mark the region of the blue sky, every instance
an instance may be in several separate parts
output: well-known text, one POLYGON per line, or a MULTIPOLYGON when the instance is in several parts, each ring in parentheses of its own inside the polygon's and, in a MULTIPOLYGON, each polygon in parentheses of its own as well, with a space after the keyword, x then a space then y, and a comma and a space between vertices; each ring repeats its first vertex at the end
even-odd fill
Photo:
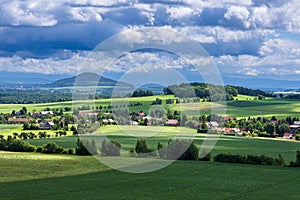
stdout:
MULTIPOLYGON (((15 1, 0 0, 0 71, 36 72, 50 74, 74 74, 78 72, 79 64, 83 62, 88 54, 98 44, 113 35, 129 29, 136 29, 146 27, 166 27, 181 33, 198 42, 204 47, 223 75, 228 77, 265 78, 284 80, 300 80, 300 1, 296 0, 195 0, 48 0, 29 0, 15 1)), ((147 52, 143 55, 143 59, 139 60, 139 56, 129 55, 130 60, 119 61, 123 63, 122 69, 115 67, 111 69, 111 73, 119 73, 130 68, 132 64, 132 57, 136 58, 135 62, 152 63, 165 57, 165 55, 147 52)), ((178 68, 181 63, 180 58, 177 63, 166 58, 162 66, 178 68)))

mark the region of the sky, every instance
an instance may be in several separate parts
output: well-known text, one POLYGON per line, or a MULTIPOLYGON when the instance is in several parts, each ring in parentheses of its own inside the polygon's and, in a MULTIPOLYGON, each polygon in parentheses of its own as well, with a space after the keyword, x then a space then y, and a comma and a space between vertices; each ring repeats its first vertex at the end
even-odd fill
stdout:
MULTIPOLYGON (((248 78, 286 80, 300 80, 300 0, 174 0, 38 0, 10 0, 0 0, 0 71, 27 72, 35 72, 47 74, 67 74, 72 75, 78 72, 81 63, 85 61, 90 52, 100 43, 114 35, 127 30, 134 30, 146 27, 160 27, 173 30, 202 45, 223 76, 234 78, 248 78)), ((151 52, 138 53, 134 52, 121 60, 115 66, 110 69, 112 73, 120 73, 130 69, 135 61, 143 65, 149 63, 161 62, 160 67, 180 69, 182 64, 182 59, 168 59, 165 53, 151 52)))

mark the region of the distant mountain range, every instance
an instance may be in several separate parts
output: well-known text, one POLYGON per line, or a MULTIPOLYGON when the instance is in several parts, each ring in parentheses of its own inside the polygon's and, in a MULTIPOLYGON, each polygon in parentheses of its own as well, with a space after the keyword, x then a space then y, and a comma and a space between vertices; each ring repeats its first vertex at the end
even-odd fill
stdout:
POLYGON ((70 77, 70 75, 62 74, 46 74, 34 73, 14 72, 0 71, 0 85, 26 85, 43 84, 50 83, 56 81, 56 80, 65 78, 70 77))
MULTIPOLYGON (((118 83, 125 86, 131 86, 125 83, 120 83, 112 79, 118 80, 120 77, 112 75, 107 77, 113 77, 111 78, 101 77, 94 73, 85 73, 74 76, 69 75, 65 74, 46 74, 34 73, 16 72, 12 72, 0 71, 0 86, 29 86, 52 87, 70 87, 74 86, 75 81, 80 81, 80 84, 76 84, 81 86, 95 85, 94 82, 100 80, 97 86, 114 86, 118 83)), ((258 89, 270 91, 280 91, 287 90, 291 89, 296 90, 300 88, 300 81, 277 80, 271 79, 262 79, 243 77, 238 78, 234 77, 227 77, 223 77, 223 81, 225 85, 229 85, 240 86, 254 89, 258 89)), ((190 82, 195 82, 195 80, 190 80, 190 82)))
POLYGON ((90 73, 86 72, 86 73, 79 74, 79 75, 66 78, 55 81, 49 84, 44 84, 45 87, 57 88, 58 87, 72 87, 76 85, 77 86, 115 86, 117 85, 126 87, 130 87, 132 85, 122 82, 120 82, 104 77, 94 73, 90 73))

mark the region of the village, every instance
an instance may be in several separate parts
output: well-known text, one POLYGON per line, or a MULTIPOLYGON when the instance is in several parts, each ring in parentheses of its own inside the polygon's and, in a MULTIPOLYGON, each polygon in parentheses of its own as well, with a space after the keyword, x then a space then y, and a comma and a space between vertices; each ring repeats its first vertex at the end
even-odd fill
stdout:
MULTIPOLYGON (((199 117, 191 117, 187 118, 185 115, 181 116, 180 112, 176 111, 172 112, 168 109, 167 114, 160 110, 152 110, 148 115, 143 111, 127 113, 129 112, 124 112, 117 116, 118 113, 112 110, 101 110, 99 105, 98 109, 82 108, 72 112, 73 114, 70 113, 71 109, 69 108, 53 109, 45 108, 45 110, 38 112, 28 112, 25 106, 19 112, 13 111, 9 114, 3 114, 1 117, 3 124, 23 124, 23 130, 54 130, 73 131, 74 135, 78 134, 76 127, 80 124, 96 124, 100 127, 110 125, 148 126, 171 126, 176 127, 181 126, 196 129, 198 133, 211 134, 218 134, 236 136, 259 137, 274 138, 281 138, 289 140, 300 140, 300 122, 298 117, 288 117, 284 119, 278 119, 274 116, 270 119, 262 117, 251 117, 238 119, 232 116, 203 115, 199 117)), ((80 134, 84 134, 84 132, 80 132, 80 134)))

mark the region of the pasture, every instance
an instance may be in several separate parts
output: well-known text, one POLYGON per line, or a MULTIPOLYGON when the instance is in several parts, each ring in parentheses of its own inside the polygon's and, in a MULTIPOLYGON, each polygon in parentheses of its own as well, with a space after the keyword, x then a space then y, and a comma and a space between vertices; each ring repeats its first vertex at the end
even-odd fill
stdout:
POLYGON ((1 200, 16 199, 130 199, 211 199, 215 200, 222 199, 300 199, 300 191, 295 188, 299 183, 299 169, 295 168, 246 165, 193 161, 177 161, 162 170, 144 174, 133 174, 125 173, 113 170, 96 161, 93 157, 89 156, 82 157, 78 156, 50 155, 31 153, 20 153, 0 152, 0 181, 1 195, 1 200))
MULTIPOLYGON (((45 110, 45 108, 58 109, 67 107, 72 108, 72 106, 77 107, 84 105, 90 105, 91 107, 115 105, 133 105, 139 103, 143 104, 136 106, 130 106, 128 111, 133 112, 145 111, 146 115, 150 113, 152 107, 152 103, 157 98, 162 99, 162 105, 159 107, 165 110, 169 109, 172 111, 182 111, 191 116, 196 116, 204 114, 207 115, 211 113, 214 108, 217 115, 218 113, 223 115, 234 116, 238 118, 248 117, 249 116, 254 117, 263 116, 269 118, 273 116, 280 118, 284 118, 288 116, 300 117, 300 101, 289 99, 282 99, 268 98, 264 100, 253 100, 253 97, 242 95, 238 95, 237 100, 225 102, 210 102, 190 103, 170 104, 166 104, 166 99, 175 99, 175 97, 171 95, 161 95, 159 96, 140 97, 130 98, 100 99, 92 101, 86 100, 83 101, 47 103, 43 104, 0 104, 0 113, 10 113, 14 110, 18 111, 24 106, 26 106, 29 112, 45 110)), ((109 110, 107 108, 102 110, 103 111, 109 110)), ((72 111, 68 111, 67 113, 72 113, 72 111)))
MULTIPOLYGON (((118 141, 122 146, 122 152, 124 155, 128 154, 129 150, 135 147, 136 141, 140 138, 145 139, 149 148, 156 149, 158 141, 165 145, 171 139, 176 135, 178 139, 187 138, 193 138, 195 143, 200 148, 204 140, 213 140, 209 136, 207 139, 205 134, 197 134, 196 130, 187 128, 164 127, 160 130, 157 126, 156 130, 148 126, 146 127, 142 126, 138 127, 126 126, 107 126, 101 129, 103 135, 112 140, 118 141)), ((295 160, 296 151, 300 149, 300 142, 296 142, 272 140, 267 139, 253 138, 230 136, 220 136, 217 140, 217 142, 212 151, 212 156, 222 153, 227 153, 245 155, 251 154, 252 155, 260 155, 264 154, 268 156, 277 157, 279 153, 280 153, 288 164, 290 160, 295 160)), ((75 148, 77 139, 79 137, 73 136, 68 136, 64 137, 41 139, 27 140, 32 144, 39 146, 49 142, 54 142, 65 148, 75 148)), ((96 135, 87 135, 81 136, 82 138, 95 139, 96 143, 101 140, 99 139, 100 135, 94 134, 96 135)))

